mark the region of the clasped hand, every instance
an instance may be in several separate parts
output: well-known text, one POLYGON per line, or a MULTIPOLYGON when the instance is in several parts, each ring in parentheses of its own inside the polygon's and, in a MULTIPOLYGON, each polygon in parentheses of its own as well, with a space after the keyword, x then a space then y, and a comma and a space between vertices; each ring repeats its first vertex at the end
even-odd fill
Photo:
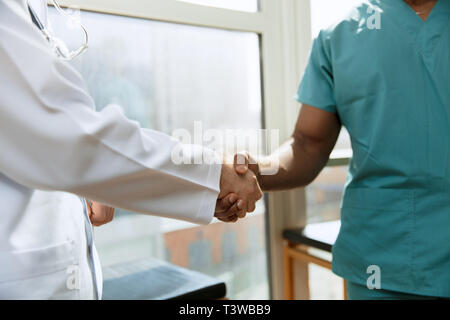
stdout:
POLYGON ((235 155, 233 163, 229 163, 225 162, 222 167, 222 171, 220 183, 220 193, 217 202, 215 213, 215 217, 224 222, 235 222, 240 218, 244 218, 246 214, 254 211, 256 207, 256 202, 261 199, 263 194, 258 182, 258 171, 257 166, 249 167, 249 156, 243 153, 235 155))
MULTIPOLYGON (((256 202, 262 198, 262 192, 257 179, 259 170, 258 166, 253 164, 249 164, 249 155, 245 153, 240 153, 235 156, 233 161, 223 164, 222 169, 220 183, 220 193, 216 204, 215 213, 215 217, 224 222, 235 222, 240 218, 244 218, 246 214, 254 211, 256 207, 256 202)), ((111 221, 114 217, 115 209, 97 202, 92 202, 87 200, 86 202, 89 215, 91 221, 94 226, 100 226, 111 221)))
POLYGON ((103 225, 112 221, 114 217, 115 209, 106 205, 88 200, 85 200, 86 202, 89 217, 91 221, 92 225, 97 227, 103 225))

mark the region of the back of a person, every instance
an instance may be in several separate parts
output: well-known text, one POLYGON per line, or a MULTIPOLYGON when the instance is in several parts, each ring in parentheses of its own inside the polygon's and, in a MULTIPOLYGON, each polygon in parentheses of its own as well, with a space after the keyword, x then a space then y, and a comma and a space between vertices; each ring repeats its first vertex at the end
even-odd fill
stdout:
POLYGON ((450 297, 450 231, 450 53, 450 1, 439 0, 425 22, 402 0, 364 1, 344 19, 320 33, 314 44, 313 53, 332 84, 335 106, 330 100, 329 111, 336 112, 351 136, 353 152, 341 213, 342 227, 333 251, 333 271, 348 280, 365 286, 372 265, 380 271, 383 289, 426 296, 450 297))

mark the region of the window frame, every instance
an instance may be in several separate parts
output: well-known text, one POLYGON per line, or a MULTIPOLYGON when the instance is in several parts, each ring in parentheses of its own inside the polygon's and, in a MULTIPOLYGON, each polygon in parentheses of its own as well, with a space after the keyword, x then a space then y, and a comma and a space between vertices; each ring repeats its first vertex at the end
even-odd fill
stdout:
MULTIPOLYGON (((259 0, 259 12, 247 12, 207 6, 174 0, 59 0, 62 7, 70 6, 88 11, 174 23, 238 31, 253 32, 259 34, 261 47, 260 54, 261 59, 263 128, 279 130, 281 140, 287 139, 291 134, 298 116, 300 105, 293 97, 297 89, 299 78, 306 65, 311 45, 311 17, 310 0, 259 0)), ((272 299, 283 299, 283 287, 282 230, 286 228, 301 227, 306 224, 306 202, 305 189, 301 188, 296 190, 269 194, 266 198, 266 231, 270 291, 272 299)), ((350 157, 340 155, 329 160, 329 166, 348 164, 350 157)))

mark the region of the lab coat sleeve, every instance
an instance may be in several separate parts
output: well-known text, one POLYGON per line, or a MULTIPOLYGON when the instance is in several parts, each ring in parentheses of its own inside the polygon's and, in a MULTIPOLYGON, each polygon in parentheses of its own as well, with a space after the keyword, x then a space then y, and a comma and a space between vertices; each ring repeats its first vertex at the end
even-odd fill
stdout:
POLYGON ((0 23, 0 172, 22 185, 35 189, 66 191, 119 208, 141 213, 185 220, 196 223, 208 223, 212 218, 218 194, 221 169, 220 160, 213 151, 199 146, 185 145, 167 135, 153 130, 141 129, 137 122, 126 119, 119 106, 109 105, 100 112, 95 112, 94 104, 86 89, 82 78, 71 66, 55 57, 39 33, 32 25, 8 26, 0 23), (203 155, 204 164, 177 164, 180 158, 200 160, 203 155))

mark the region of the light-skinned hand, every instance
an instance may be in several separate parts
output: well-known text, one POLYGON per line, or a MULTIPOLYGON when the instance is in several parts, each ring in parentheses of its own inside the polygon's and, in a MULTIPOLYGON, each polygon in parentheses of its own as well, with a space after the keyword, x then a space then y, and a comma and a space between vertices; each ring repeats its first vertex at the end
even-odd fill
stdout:
POLYGON ((86 200, 88 211, 88 212, 92 225, 98 227, 110 222, 114 219, 115 208, 110 207, 100 203, 86 200))
POLYGON ((222 167, 222 173, 220 183, 220 192, 217 203, 215 216, 222 221, 227 222, 234 222, 246 216, 247 212, 253 212, 256 207, 256 203, 262 196, 262 192, 259 186, 256 175, 251 171, 241 173, 236 170, 236 156, 233 163, 225 163, 222 167))

